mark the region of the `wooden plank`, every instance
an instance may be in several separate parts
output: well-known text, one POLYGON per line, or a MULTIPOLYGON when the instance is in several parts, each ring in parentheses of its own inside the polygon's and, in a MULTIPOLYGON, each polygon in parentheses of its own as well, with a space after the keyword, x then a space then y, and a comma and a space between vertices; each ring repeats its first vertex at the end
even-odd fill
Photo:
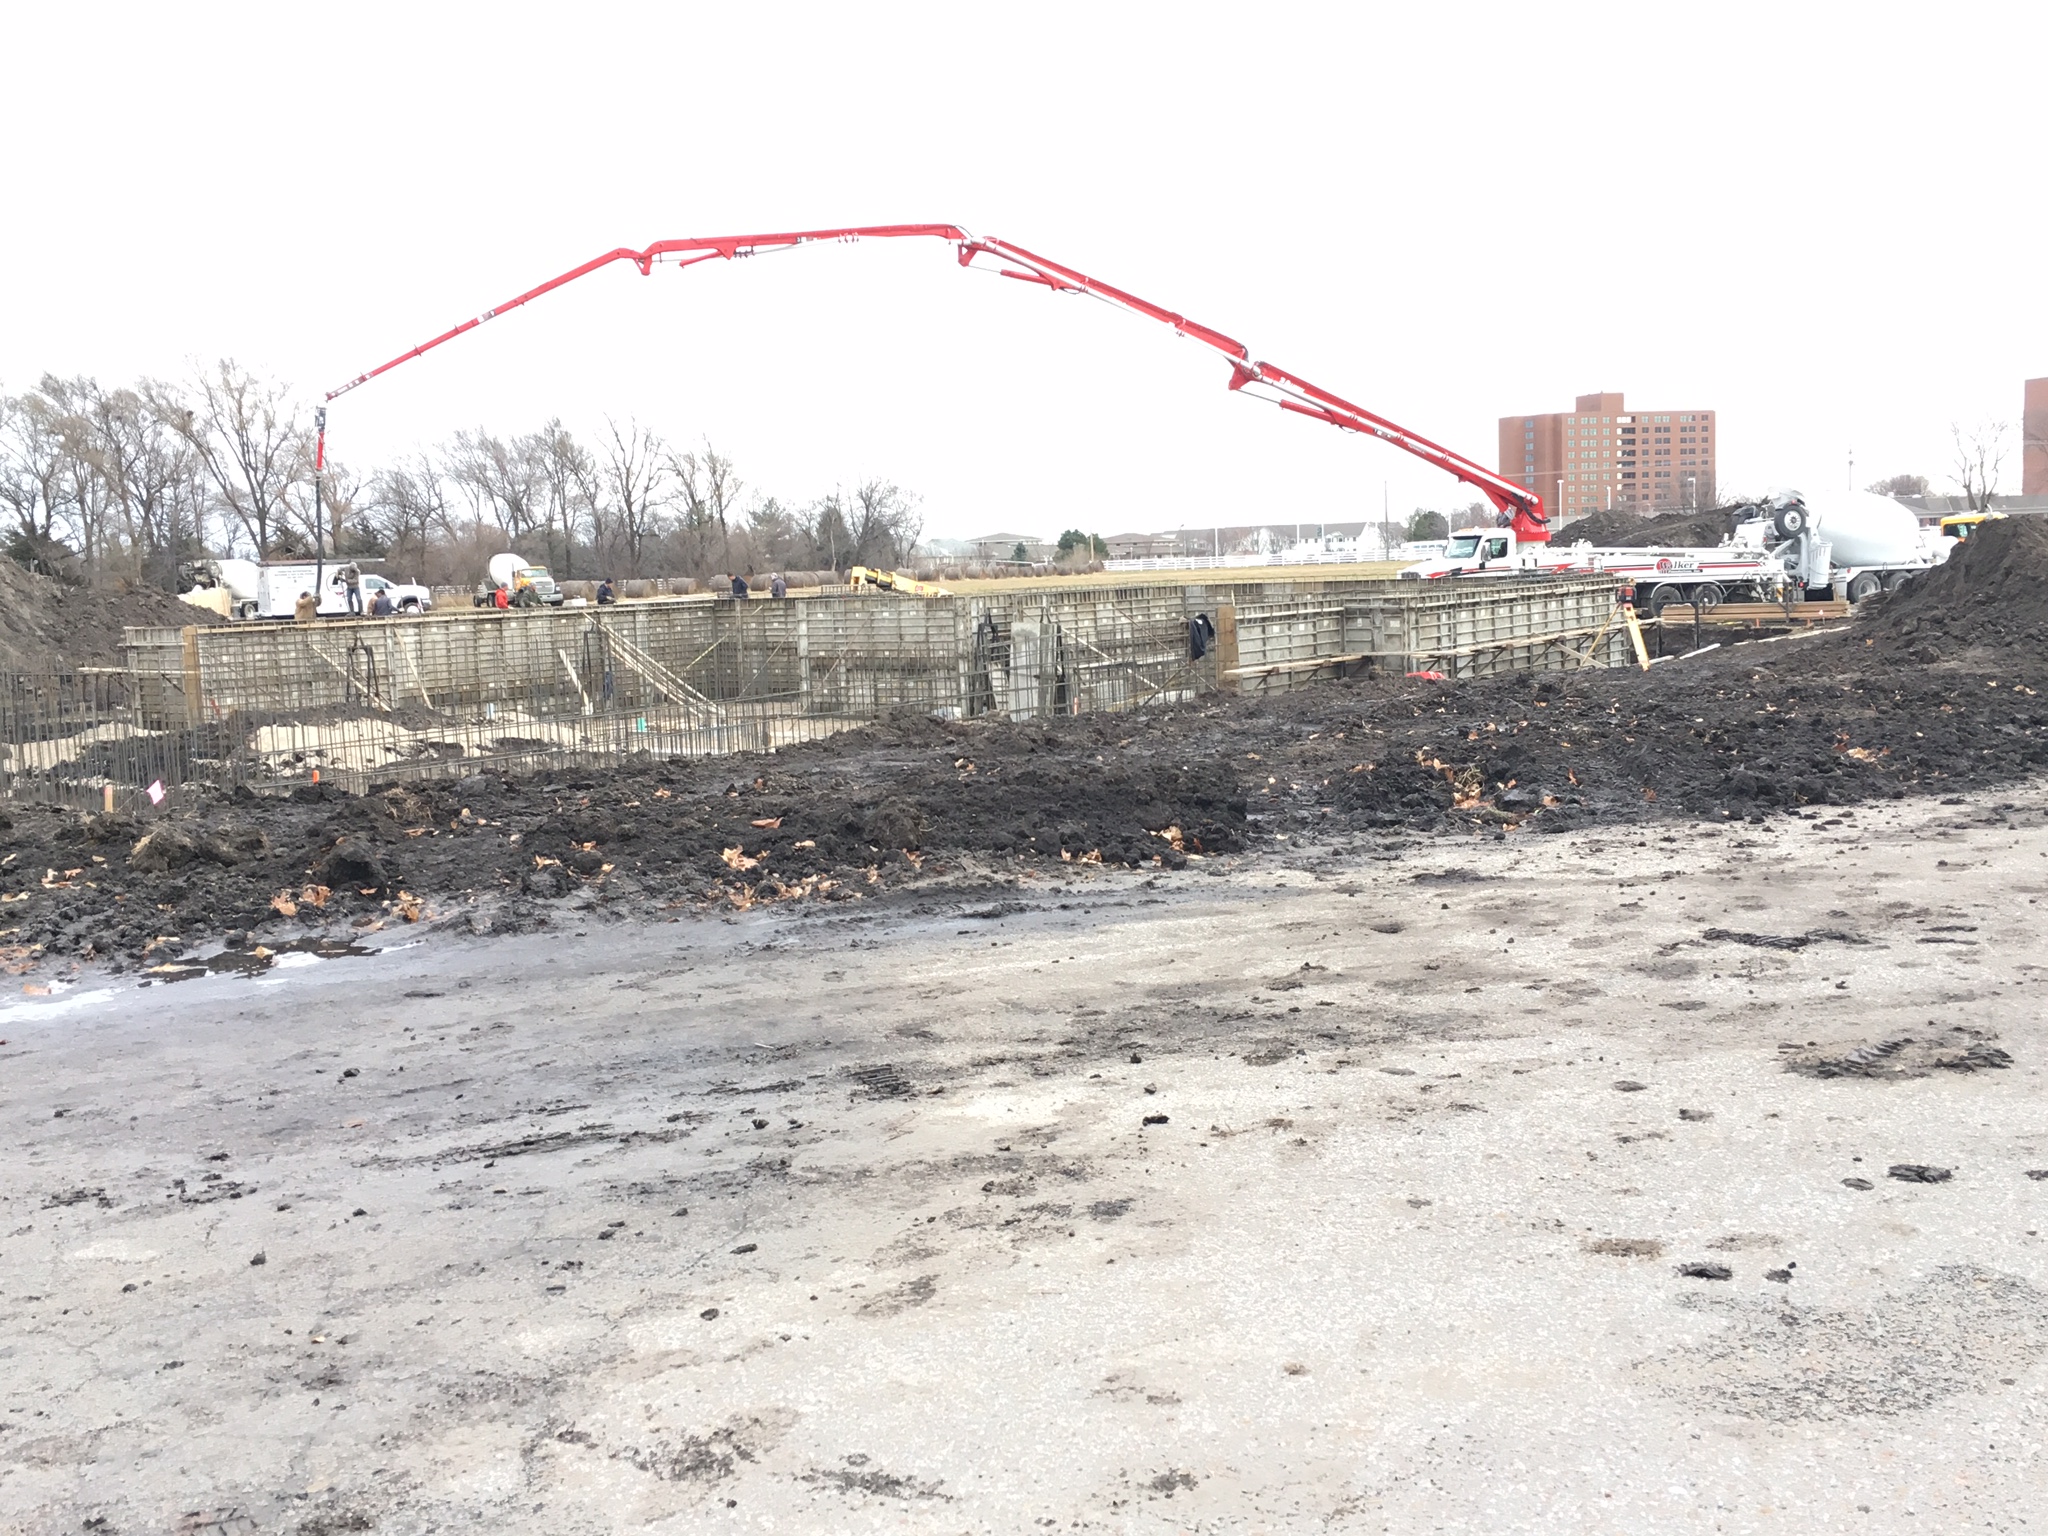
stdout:
POLYGON ((1239 663, 1239 649, 1237 625, 1237 609, 1235 603, 1222 603, 1217 606, 1215 616, 1216 633, 1214 645, 1219 687, 1234 690, 1236 683, 1234 672, 1239 663))

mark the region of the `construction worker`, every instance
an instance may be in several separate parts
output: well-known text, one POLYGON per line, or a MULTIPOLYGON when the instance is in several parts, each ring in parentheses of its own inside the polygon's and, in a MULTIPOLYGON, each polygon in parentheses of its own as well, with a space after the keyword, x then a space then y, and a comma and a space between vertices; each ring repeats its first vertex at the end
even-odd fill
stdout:
POLYGON ((346 592, 347 609, 351 614, 359 616, 364 613, 361 592, 361 573, 357 565, 352 562, 343 567, 341 576, 346 592))
POLYGON ((596 601, 599 606, 609 606, 614 604, 616 600, 614 583, 610 577, 605 577, 599 584, 596 593, 596 601))
POLYGON ((775 572, 771 579, 770 590, 772 598, 778 600, 786 598, 787 594, 787 585, 784 576, 781 572, 775 572))
POLYGON ((731 597, 737 601, 746 601, 749 596, 749 587, 743 576, 736 574, 732 577, 731 588, 731 597))
POLYGON ((302 590, 295 601, 294 610, 295 622, 301 624, 311 624, 317 619, 317 602, 310 590, 302 590))
POLYGON ((511 595, 508 587, 502 586, 496 588, 493 597, 493 606, 499 610, 508 610, 511 605, 511 595))
POLYGON ((370 606, 370 615, 378 617, 389 617, 395 614, 395 606, 387 588, 379 587, 376 591, 370 606))

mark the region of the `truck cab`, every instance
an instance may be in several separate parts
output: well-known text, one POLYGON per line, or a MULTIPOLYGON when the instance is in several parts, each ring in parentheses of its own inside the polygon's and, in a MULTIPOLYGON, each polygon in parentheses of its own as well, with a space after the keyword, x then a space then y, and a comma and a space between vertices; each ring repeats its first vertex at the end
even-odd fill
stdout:
POLYGON ((1489 575, 1507 576, 1543 573, 1565 568, 1571 561, 1561 553, 1553 553, 1551 545, 1525 543, 1509 528, 1468 528, 1450 533, 1441 553, 1403 569, 1399 575, 1405 579, 1435 579, 1443 577, 1489 575))
POLYGON ((1987 521, 2005 518, 2006 514, 1997 512, 1974 512, 1943 517, 1940 522, 1940 533, 1942 537, 1960 543, 1966 542, 1979 526, 1987 521))

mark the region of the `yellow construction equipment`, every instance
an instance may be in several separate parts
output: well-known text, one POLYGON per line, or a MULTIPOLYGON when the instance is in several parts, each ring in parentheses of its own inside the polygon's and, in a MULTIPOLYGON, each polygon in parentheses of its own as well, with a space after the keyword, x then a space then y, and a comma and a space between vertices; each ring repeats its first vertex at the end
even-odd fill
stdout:
POLYGON ((943 587, 916 579, 899 572, 856 566, 849 571, 849 582, 855 589, 870 588, 921 597, 946 597, 950 595, 943 587))
POLYGON ((1955 539, 1959 542, 1966 541, 1979 525, 1986 521, 2004 519, 2007 514, 1991 511, 1955 515, 1943 518, 1940 523, 1941 536, 1955 539))

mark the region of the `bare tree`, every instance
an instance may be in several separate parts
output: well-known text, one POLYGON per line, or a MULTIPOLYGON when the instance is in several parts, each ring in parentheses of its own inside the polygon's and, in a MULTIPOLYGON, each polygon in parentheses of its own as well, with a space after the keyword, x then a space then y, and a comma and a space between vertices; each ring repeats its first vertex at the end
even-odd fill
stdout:
POLYGON ((850 563, 880 567, 906 562, 922 531, 922 519, 916 510, 915 501, 894 484, 871 480, 856 487, 846 512, 852 543, 850 563))
POLYGON ((801 520, 808 543, 807 560, 811 567, 838 571, 860 562, 852 557, 855 541, 847 514, 845 497, 837 489, 806 508, 801 520))
POLYGON ((693 574, 709 574, 712 564, 725 565, 730 559, 733 521, 744 487, 731 460, 717 453, 707 440, 702 453, 669 454, 668 463, 682 507, 682 533, 686 557, 694 566, 693 574))
POLYGON ((127 546, 136 571, 154 584, 173 590, 179 585, 178 565, 201 552, 201 512, 205 494, 200 465, 192 448, 173 431, 157 403, 166 388, 145 380, 139 388, 100 392, 95 388, 90 421, 91 452, 118 510, 121 537, 127 546))
POLYGON ((509 541, 524 541, 542 525, 546 496, 545 478, 540 461, 542 434, 532 434, 507 440, 481 430, 458 432, 446 455, 448 475, 469 500, 478 521, 493 521, 509 541))
POLYGON ((1954 449, 1955 478, 1973 511, 1991 511, 2007 449, 2009 423, 1988 422, 1966 432, 1959 424, 1951 424, 1954 449))
POLYGON ((61 564, 67 551, 61 547, 60 533, 67 508, 68 455, 63 424, 54 405, 44 395, 33 392, 12 399, 0 398, 0 496, 15 524, 9 541, 10 553, 35 569, 49 570, 61 564))
POLYGON ((413 568, 421 563, 433 538, 453 533, 446 482, 432 456, 421 453, 380 470, 371 477, 361 500, 366 521, 389 556, 413 568))
POLYGON ((260 560, 278 543, 296 512, 303 526, 311 516, 312 443, 306 430, 294 424, 285 386, 264 380, 226 359, 199 375, 191 402, 171 404, 168 422, 196 454, 220 511, 246 534, 260 560), (294 492, 301 493, 303 505, 295 505, 294 492))
POLYGON ((1892 497, 1929 495, 1930 484, 1927 476, 1910 474, 1897 474, 1874 482, 1866 487, 1867 492, 1892 497))
MULTIPOLYGON (((594 509, 594 538, 599 560, 622 562, 628 574, 641 575, 647 546, 660 538, 663 515, 675 488, 674 459, 659 436, 631 421, 624 428, 607 418, 607 437, 600 450, 599 490, 594 509)), ((723 493, 731 470, 728 462, 719 459, 716 479, 708 473, 703 487, 713 493, 717 517, 724 518, 723 493)), ((685 454, 681 461, 690 462, 695 456, 685 454)))
POLYGON ((542 499, 543 527, 550 568, 565 578, 573 576, 574 554, 581 526, 596 515, 597 465, 590 453, 577 443, 558 417, 548 422, 533 438, 542 499))

